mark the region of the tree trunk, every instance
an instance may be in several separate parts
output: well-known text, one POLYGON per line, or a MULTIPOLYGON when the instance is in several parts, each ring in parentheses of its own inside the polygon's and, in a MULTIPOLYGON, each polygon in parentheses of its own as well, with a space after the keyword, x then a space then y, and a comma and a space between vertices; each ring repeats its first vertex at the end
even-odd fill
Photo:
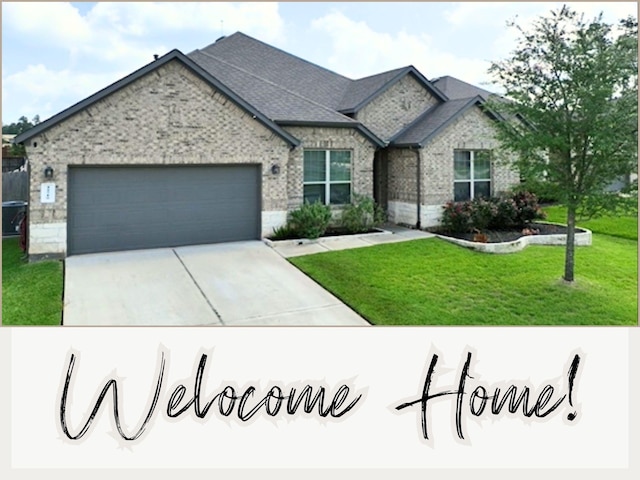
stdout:
POLYGON ((567 236, 565 254, 564 280, 567 282, 574 282, 575 245, 575 229, 576 205, 569 205, 567 215, 567 236))

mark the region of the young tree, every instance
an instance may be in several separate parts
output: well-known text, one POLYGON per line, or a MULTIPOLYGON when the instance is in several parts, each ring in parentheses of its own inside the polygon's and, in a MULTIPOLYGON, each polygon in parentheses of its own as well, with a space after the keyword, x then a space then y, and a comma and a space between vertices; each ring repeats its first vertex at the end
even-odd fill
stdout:
POLYGON ((593 213, 594 208, 610 207, 613 195, 606 195, 606 187, 619 177, 637 170, 637 110, 638 106, 637 59, 637 19, 630 17, 621 21, 616 28, 602 21, 602 14, 589 22, 565 5, 561 10, 551 12, 550 17, 539 17, 528 31, 510 22, 520 33, 519 43, 508 59, 492 63, 489 70, 495 84, 503 86, 506 99, 495 99, 489 102, 491 108, 502 114, 507 121, 498 124, 498 136, 506 150, 516 154, 516 164, 524 178, 544 178, 545 184, 567 208, 567 239, 564 272, 564 281, 574 282, 574 254, 575 224, 577 212, 593 213))

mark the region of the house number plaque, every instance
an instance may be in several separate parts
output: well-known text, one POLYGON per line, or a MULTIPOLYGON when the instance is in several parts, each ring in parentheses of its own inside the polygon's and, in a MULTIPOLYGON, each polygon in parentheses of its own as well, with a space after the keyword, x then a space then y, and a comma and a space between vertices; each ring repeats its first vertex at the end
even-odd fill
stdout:
POLYGON ((41 203, 55 203, 55 197, 56 187, 55 183, 41 183, 41 203))

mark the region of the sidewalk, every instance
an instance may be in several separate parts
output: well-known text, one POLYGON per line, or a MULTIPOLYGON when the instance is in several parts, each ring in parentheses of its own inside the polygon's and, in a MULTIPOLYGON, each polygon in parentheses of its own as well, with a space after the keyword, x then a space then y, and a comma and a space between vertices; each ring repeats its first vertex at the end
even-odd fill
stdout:
POLYGON ((307 240, 309 239, 295 240, 276 241, 264 240, 270 246, 279 254, 285 258, 347 249, 367 247, 387 243, 393 243, 434 237, 435 235, 431 233, 399 226, 388 224, 382 227, 384 231, 366 234, 344 236, 322 237, 316 240, 307 240))

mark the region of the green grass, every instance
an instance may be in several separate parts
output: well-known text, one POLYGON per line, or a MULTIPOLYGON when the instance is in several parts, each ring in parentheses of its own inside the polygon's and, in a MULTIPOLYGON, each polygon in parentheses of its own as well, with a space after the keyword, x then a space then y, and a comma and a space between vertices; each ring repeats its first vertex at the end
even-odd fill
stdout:
MULTIPOLYGON (((626 216, 614 217, 604 216, 585 220, 577 219, 577 225, 588 229, 595 233, 601 233, 607 235, 634 240, 638 241, 638 220, 637 216, 626 216)), ((544 209, 547 214, 546 220, 552 222, 566 224, 567 218, 567 212, 565 207, 559 206, 552 206, 544 209)))
MULTIPOLYGON (((564 247, 530 246, 520 252, 504 255, 481 254, 435 238, 292 258, 290 261, 374 324, 383 325, 638 325, 637 296, 637 232, 635 240, 608 235, 593 234, 593 246, 576 248, 576 282, 572 285, 563 284, 564 247)), ((632 228, 625 226, 614 231, 621 236, 628 235, 632 228)), ((607 222, 595 225, 609 229, 607 222)))
POLYGON ((2 325, 59 325, 61 320, 63 276, 62 261, 45 261, 31 264, 21 259, 23 254, 17 239, 3 239, 2 244, 2 325))

